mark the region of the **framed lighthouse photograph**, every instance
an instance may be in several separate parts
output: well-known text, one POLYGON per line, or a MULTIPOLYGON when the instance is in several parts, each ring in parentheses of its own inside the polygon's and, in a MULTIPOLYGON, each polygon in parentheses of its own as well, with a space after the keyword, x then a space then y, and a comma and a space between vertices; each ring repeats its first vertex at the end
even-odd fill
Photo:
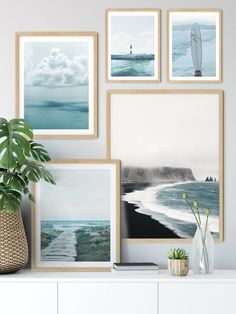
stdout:
POLYGON ((222 81, 222 11, 219 9, 171 9, 167 11, 167 70, 168 82, 173 83, 218 83, 222 81))
POLYGON ((160 9, 106 9, 106 81, 112 83, 133 83, 137 82, 148 83, 155 83, 160 82, 160 9))

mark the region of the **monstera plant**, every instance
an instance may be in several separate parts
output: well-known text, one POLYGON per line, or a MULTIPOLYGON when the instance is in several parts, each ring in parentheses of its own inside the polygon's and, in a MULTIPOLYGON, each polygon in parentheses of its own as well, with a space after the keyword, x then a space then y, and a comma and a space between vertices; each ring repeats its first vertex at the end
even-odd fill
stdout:
POLYGON ((48 153, 42 145, 33 141, 33 132, 32 128, 29 124, 25 123, 23 119, 13 119, 9 121, 3 118, 0 118, 0 212, 6 206, 7 211, 17 211, 20 207, 23 193, 32 201, 34 201, 33 195, 30 192, 28 187, 30 182, 38 182, 41 178, 50 183, 55 184, 53 177, 44 167, 40 162, 46 162, 50 160, 48 153))
POLYGON ((31 182, 37 182, 41 179, 52 184, 56 184, 50 172, 41 164, 50 160, 48 153, 41 144, 34 142, 33 137, 33 131, 31 126, 22 119, 13 119, 9 121, 0 117, 0 273, 12 272, 21 268, 27 263, 28 257, 28 248, 21 216, 20 211, 22 197, 24 194, 28 197, 30 201, 34 201, 34 198, 30 191, 29 186, 31 182))

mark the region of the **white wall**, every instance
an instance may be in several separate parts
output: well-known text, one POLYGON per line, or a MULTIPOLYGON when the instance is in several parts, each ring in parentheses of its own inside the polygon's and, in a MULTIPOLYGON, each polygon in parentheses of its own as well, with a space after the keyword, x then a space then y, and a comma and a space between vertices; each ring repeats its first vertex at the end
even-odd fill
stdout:
MULTIPOLYGON (((218 88, 225 90, 225 240, 223 244, 216 244, 215 251, 217 268, 236 268, 236 195, 235 191, 236 163, 236 88, 235 80, 236 74, 236 22, 236 0, 230 0, 161 0, 157 1, 151 0, 40 0, 0 0, 0 115, 9 118, 14 117, 15 111, 15 32, 20 31, 97 31, 99 35, 99 138, 95 140, 52 140, 42 141, 54 159, 79 158, 91 159, 96 158, 100 159, 105 158, 106 146, 106 103, 105 99, 106 89, 113 88, 169 89, 173 88, 186 89, 218 88), (170 85, 166 83, 166 21, 165 8, 179 8, 178 7, 223 8, 223 84, 170 85), (105 32, 104 9, 112 7, 116 8, 149 7, 158 7, 162 9, 162 84, 114 84, 105 84, 104 80, 105 58, 105 32)), ((122 261, 157 261, 162 265, 166 265, 166 254, 170 247, 175 246, 168 244, 128 244, 122 243, 122 261)), ((28 235, 30 230, 30 205, 25 202, 23 212, 28 235)), ((189 245, 182 246, 190 249, 189 245)))

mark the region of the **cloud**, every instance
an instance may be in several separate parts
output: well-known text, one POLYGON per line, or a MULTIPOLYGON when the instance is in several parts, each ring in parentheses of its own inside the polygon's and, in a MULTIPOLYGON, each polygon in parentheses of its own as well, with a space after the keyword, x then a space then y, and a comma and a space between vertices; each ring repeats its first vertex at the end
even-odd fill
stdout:
POLYGON ((76 56, 72 59, 70 59, 58 48, 55 47, 50 50, 49 56, 43 58, 39 63, 35 65, 31 63, 26 62, 25 67, 25 86, 39 86, 51 88, 75 86, 88 85, 88 58, 85 56, 76 56))

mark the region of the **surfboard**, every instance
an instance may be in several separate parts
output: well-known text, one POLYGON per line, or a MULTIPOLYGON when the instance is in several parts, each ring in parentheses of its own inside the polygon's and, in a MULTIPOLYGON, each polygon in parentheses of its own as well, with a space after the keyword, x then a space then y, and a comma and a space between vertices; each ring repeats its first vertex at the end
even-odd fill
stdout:
POLYGON ((202 72, 201 74, 202 68, 202 45, 201 32, 200 27, 198 23, 193 23, 191 27, 190 41, 191 45, 191 49, 192 59, 195 70, 195 76, 202 76, 202 72))

